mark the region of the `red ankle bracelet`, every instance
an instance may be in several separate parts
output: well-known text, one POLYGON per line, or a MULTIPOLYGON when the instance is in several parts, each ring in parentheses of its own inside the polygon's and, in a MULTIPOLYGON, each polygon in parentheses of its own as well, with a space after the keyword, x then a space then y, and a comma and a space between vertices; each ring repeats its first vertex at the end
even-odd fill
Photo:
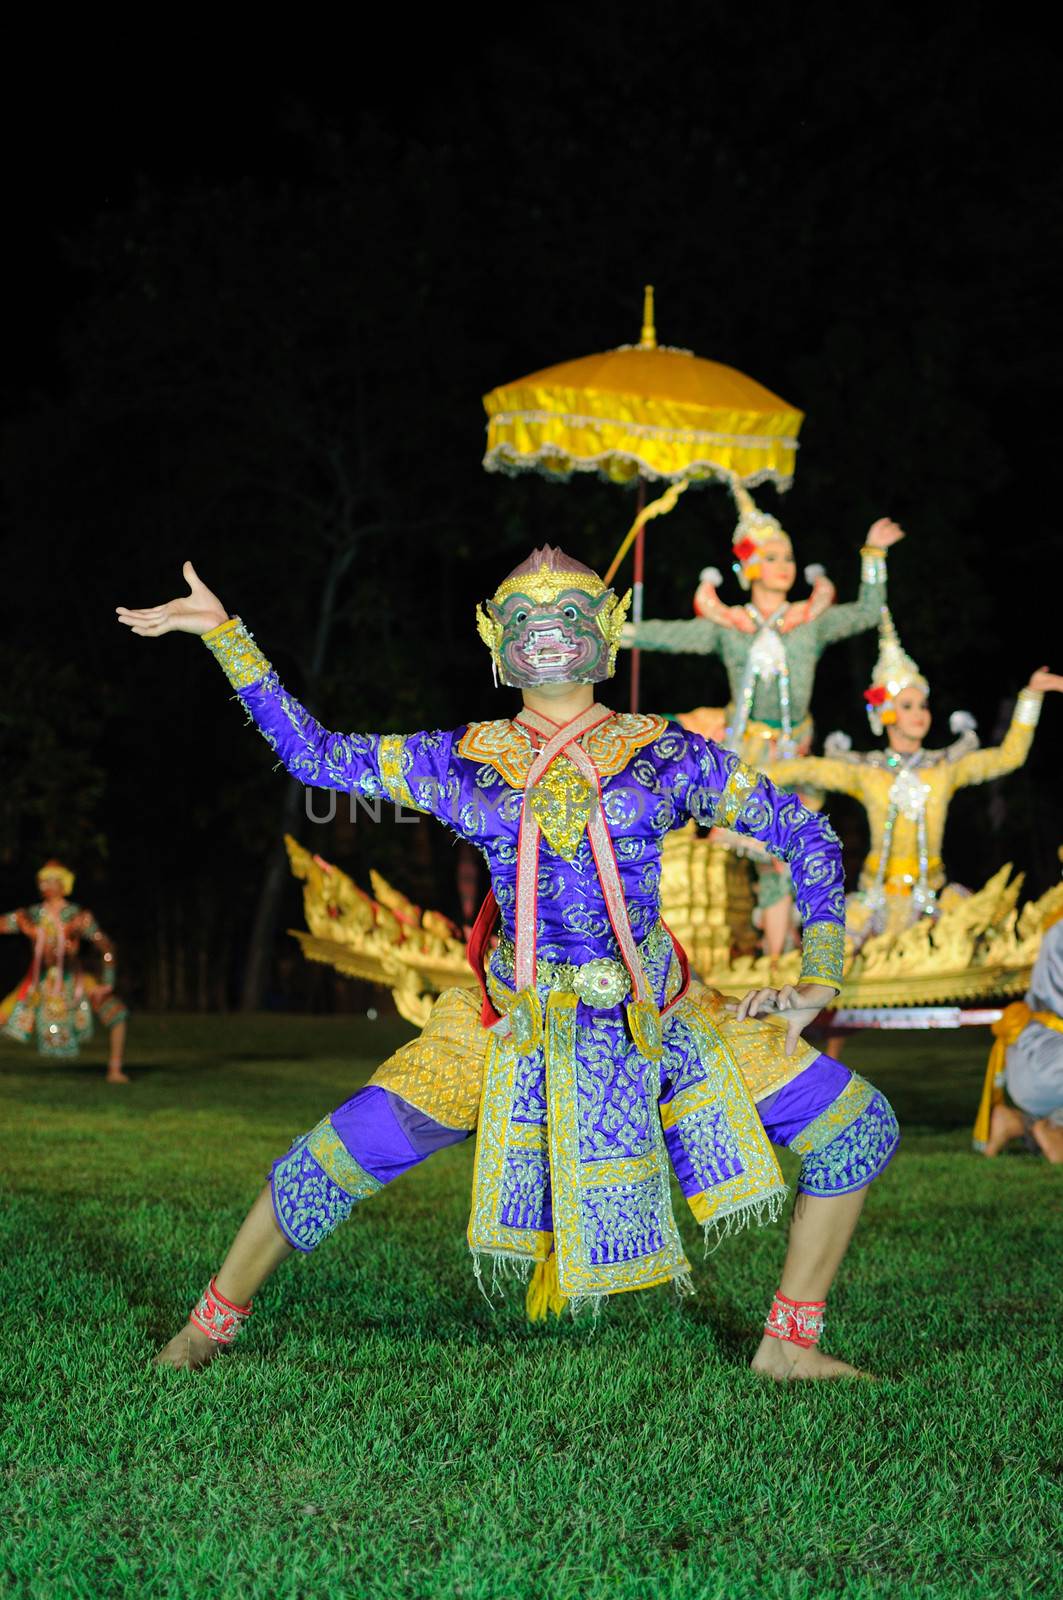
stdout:
POLYGON ((792 1300, 780 1293, 776 1293, 764 1330, 769 1336, 795 1344, 802 1348, 809 1348, 818 1344, 823 1329, 825 1302, 801 1302, 792 1300))
POLYGON ((236 1338, 252 1311, 253 1301, 244 1306, 238 1306, 219 1293, 216 1287, 216 1282, 214 1277, 190 1314, 190 1321, 216 1343, 227 1346, 236 1338))

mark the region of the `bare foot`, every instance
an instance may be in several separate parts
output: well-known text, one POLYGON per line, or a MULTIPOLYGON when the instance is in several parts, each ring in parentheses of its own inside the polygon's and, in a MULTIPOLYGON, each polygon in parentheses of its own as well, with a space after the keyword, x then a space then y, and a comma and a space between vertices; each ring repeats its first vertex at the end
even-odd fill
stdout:
POLYGON ((155 1357, 155 1365, 168 1365, 180 1370, 189 1370, 204 1366, 217 1356, 222 1346, 210 1338, 189 1321, 180 1331, 155 1357))
POLYGON ((1022 1136, 1024 1129, 1023 1116, 1011 1106, 1001 1103, 993 1108, 990 1121, 990 1130, 984 1151, 985 1157, 994 1157, 1012 1140, 1022 1136))
POLYGON ((868 1379, 871 1375, 863 1372, 847 1363, 828 1356, 815 1347, 803 1348, 788 1341, 784 1341, 765 1334, 751 1364, 752 1370, 780 1382, 795 1380, 818 1380, 844 1378, 868 1379))
POLYGON ((1052 1124, 1046 1119, 1039 1119, 1031 1125, 1031 1133, 1045 1157, 1052 1164, 1063 1164, 1063 1128, 1052 1124))
POLYGON ((128 1083, 131 1081, 119 1065, 110 1065, 107 1070, 105 1081, 109 1083, 128 1083))

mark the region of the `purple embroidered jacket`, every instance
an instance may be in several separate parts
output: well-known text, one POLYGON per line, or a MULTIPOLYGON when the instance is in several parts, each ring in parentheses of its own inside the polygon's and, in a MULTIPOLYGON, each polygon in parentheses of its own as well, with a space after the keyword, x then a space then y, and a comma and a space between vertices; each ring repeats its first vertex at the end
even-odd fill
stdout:
MULTIPOLYGON (((722 748, 660 717, 619 713, 581 738, 600 777, 603 807, 636 940, 645 939, 660 918, 660 847, 665 833, 689 821, 726 827, 756 840, 789 865, 804 929, 802 979, 841 986, 844 932, 844 884, 840 845, 830 823, 722 748)), ((283 686, 241 622, 235 618, 206 638, 256 725, 289 772, 304 784, 389 799, 432 815, 483 852, 507 936, 514 937, 517 843, 526 778, 535 750, 528 732, 508 719, 404 736, 335 733, 323 727, 283 686)), ((581 963, 618 953, 586 832, 570 860, 552 847, 544 831, 539 856, 537 954, 542 960, 581 963)))

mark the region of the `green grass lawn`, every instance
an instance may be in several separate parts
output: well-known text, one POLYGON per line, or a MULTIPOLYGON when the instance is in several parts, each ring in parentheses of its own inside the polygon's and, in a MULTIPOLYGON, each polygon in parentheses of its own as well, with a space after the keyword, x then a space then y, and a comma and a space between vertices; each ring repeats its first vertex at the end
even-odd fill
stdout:
POLYGON ((782 1227, 742 1234, 703 1262, 696 1228, 676 1205, 696 1266, 697 1296, 680 1306, 667 1290, 609 1301, 596 1330, 571 1322, 530 1329, 517 1299, 493 1311, 476 1290, 464 1244, 472 1147, 449 1149, 376 1198, 314 1256, 290 1263, 264 1290, 244 1341, 200 1375, 153 1370, 151 1354, 181 1324, 277 1153, 356 1086, 409 1031, 402 1024, 343 1018, 134 1017, 128 1090, 103 1085, 101 1044, 81 1063, 57 1068, 0 1041, 0 1287, 7 1320, 0 1352, 0 1591, 4 1596, 392 1600, 439 1595, 474 1600, 707 1600, 711 1598, 1058 1595, 1063 1463, 1063 1172, 1019 1153, 989 1164, 968 1149, 987 1036, 879 1035, 855 1040, 848 1058, 892 1095, 906 1133, 902 1151, 871 1195, 853 1253, 831 1298, 827 1347, 879 1374, 877 1384, 775 1387, 746 1372, 785 1249, 782 1227))

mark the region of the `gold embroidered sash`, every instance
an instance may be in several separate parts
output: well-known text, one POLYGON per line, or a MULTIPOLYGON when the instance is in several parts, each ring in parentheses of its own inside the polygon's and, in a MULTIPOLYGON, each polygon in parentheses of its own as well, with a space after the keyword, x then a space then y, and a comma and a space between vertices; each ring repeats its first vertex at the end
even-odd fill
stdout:
MULTIPOLYGON (((530 1297, 537 1307, 544 1296, 555 1311, 564 1300, 644 1288, 670 1279, 684 1286, 689 1270, 672 1214, 665 1130, 659 1113, 662 1016, 636 944, 602 802, 600 770, 580 740, 603 737, 612 713, 593 705, 563 728, 526 709, 515 726, 541 743, 526 769, 518 846, 511 998, 492 997, 504 1016, 495 1027, 485 1063, 468 1239, 475 1258, 522 1258, 540 1263, 530 1297), (554 986, 541 1003, 536 949, 539 845, 543 834, 575 853, 586 832, 621 962, 608 961, 628 979, 627 1031, 615 1016, 585 1030, 578 1021, 575 983, 554 986), (580 1085, 587 1069, 627 1085, 631 1104, 646 1107, 645 1128, 625 1154, 622 1143, 607 1155, 596 1152, 580 1085), (552 1226, 542 1225, 548 1193, 552 1226)), ((785 1188, 748 1091, 695 1006, 676 1009, 679 980, 661 990, 700 1091, 695 1103, 673 1107, 668 1136, 689 1141, 688 1161, 705 1169, 697 1214, 702 1222, 724 1225, 778 1206, 785 1188)))

